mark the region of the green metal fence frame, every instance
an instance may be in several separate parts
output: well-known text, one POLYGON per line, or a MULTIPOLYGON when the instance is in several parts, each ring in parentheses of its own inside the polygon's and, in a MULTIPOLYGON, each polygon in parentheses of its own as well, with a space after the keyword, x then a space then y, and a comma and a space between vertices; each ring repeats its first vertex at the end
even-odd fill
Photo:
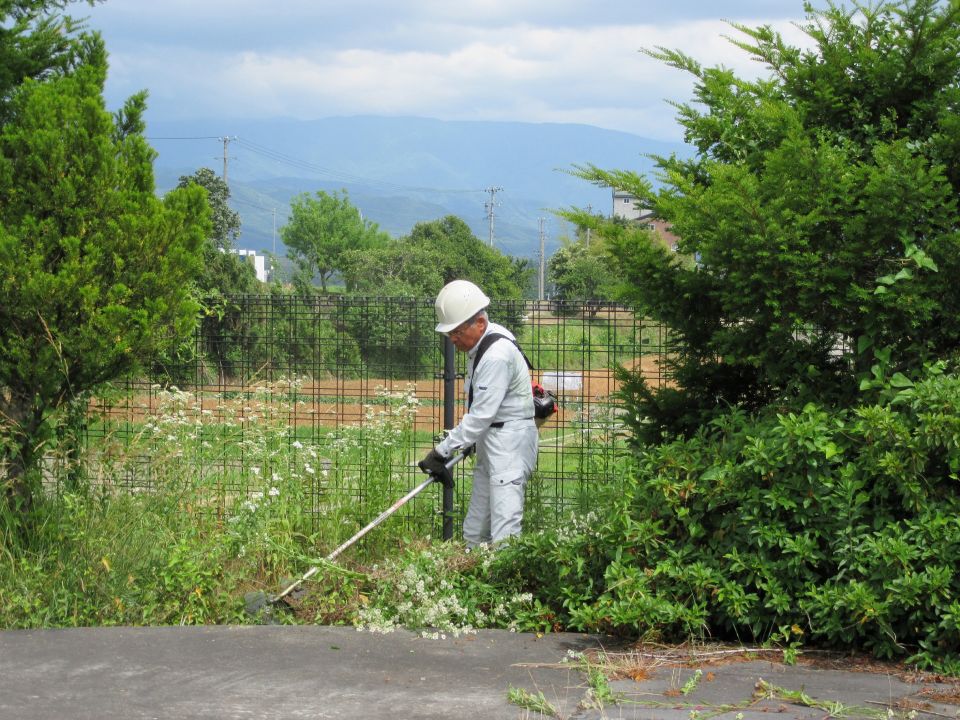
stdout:
MULTIPOLYGON (((172 385, 193 391, 216 417, 228 404, 250 402, 263 386, 294 377, 307 378, 305 386, 278 392, 287 405, 288 442, 334 436, 370 421, 363 408, 378 404, 378 388, 397 389, 414 382, 421 408, 413 422, 412 444, 399 452, 390 476, 395 476, 397 498, 420 480, 415 460, 461 417, 464 407, 462 381, 466 359, 434 332, 433 299, 338 296, 304 297, 276 294, 231 298, 223 314, 202 318, 191 343, 170 348, 153 361, 149 377, 128 379, 98 401, 95 416, 85 435, 88 448, 109 440, 124 446, 141 430, 138 424, 156 405, 161 392, 172 385)), ((583 510, 590 486, 610 481, 616 471, 620 407, 615 395, 614 367, 621 365, 643 372, 651 384, 662 385, 666 330, 637 316, 628 308, 614 305, 525 301, 493 302, 488 309, 491 319, 512 329, 535 366, 534 378, 558 394, 561 412, 542 429, 539 466, 528 490, 527 525, 556 522, 573 509, 583 510)), ((406 518, 431 516, 431 535, 458 535, 469 494, 469 466, 458 467, 456 488, 444 509, 440 493, 424 493, 413 502, 406 518)), ((244 474, 242 454, 211 446, 202 472, 234 476, 231 495, 247 493, 255 477, 244 474)), ((121 480, 130 489, 150 486, 152 457, 144 456, 141 467, 121 480)), ((321 488, 313 487, 311 513, 322 513, 321 488)), ((355 471, 360 475, 356 502, 364 503, 364 469, 362 461, 355 471)), ((383 508, 368 508, 371 516, 383 508)))

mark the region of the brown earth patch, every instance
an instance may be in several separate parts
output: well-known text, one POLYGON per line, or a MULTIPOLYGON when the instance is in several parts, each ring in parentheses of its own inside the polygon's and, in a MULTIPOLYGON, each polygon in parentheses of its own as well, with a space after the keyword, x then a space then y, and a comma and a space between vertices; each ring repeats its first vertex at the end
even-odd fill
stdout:
MULTIPOLYGON (((305 381, 292 394, 287 388, 279 386, 272 388, 228 383, 204 386, 188 391, 185 415, 189 418, 206 415, 217 421, 235 420, 252 423, 270 415, 282 415, 283 421, 296 426, 321 426, 364 425, 376 420, 378 413, 389 411, 390 403, 385 394, 401 396, 410 394, 419 400, 415 415, 415 427, 441 427, 443 419, 443 379, 431 379, 414 381, 379 378, 339 379, 305 381)), ((609 369, 577 372, 581 377, 581 388, 560 391, 559 423, 575 420, 582 407, 607 402, 620 385, 609 369)), ((107 406, 96 400, 91 409, 113 419, 120 418, 133 422, 142 422, 172 408, 168 400, 153 392, 140 392, 117 404, 107 406)), ((638 369, 653 383, 662 383, 662 370, 658 356, 641 356, 624 364, 631 369, 638 369)), ((463 397, 463 380, 458 378, 455 385, 457 396, 463 397)), ((535 371, 534 378, 539 381, 543 374, 535 371)))

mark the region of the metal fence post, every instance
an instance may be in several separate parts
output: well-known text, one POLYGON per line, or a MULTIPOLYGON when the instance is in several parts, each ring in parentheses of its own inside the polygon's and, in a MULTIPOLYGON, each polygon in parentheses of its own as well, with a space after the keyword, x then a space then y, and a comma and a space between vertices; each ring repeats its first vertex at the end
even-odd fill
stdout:
MULTIPOLYGON (((450 429, 454 427, 455 408, 455 390, 456 368, 455 348, 449 337, 444 336, 443 404, 444 410, 443 425, 444 429, 450 429)), ((442 528, 442 536, 445 541, 453 538, 453 526, 454 492, 453 488, 443 487, 442 511, 443 515, 442 528)))

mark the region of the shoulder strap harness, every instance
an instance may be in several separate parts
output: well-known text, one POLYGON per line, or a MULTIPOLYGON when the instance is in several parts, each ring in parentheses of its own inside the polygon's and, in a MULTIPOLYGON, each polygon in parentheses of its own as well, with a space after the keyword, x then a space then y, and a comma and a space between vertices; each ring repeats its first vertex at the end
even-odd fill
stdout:
MULTIPOLYGON (((502 333, 490 333, 481 339, 476 353, 473 360, 473 372, 471 376, 471 382, 468 391, 468 410, 472 406, 473 398, 473 381, 476 375, 481 359, 489 346, 498 340, 503 339, 510 339, 502 333)), ((526 362, 529 369, 534 369, 533 365, 515 340, 510 340, 520 352, 526 362)))

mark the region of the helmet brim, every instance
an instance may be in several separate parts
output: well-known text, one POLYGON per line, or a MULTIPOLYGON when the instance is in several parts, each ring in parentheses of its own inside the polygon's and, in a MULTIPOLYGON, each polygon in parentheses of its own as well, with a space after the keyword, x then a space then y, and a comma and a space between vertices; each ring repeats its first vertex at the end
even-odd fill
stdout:
POLYGON ((439 333, 445 334, 455 329, 460 323, 455 324, 445 323, 436 324, 435 331, 439 333))

